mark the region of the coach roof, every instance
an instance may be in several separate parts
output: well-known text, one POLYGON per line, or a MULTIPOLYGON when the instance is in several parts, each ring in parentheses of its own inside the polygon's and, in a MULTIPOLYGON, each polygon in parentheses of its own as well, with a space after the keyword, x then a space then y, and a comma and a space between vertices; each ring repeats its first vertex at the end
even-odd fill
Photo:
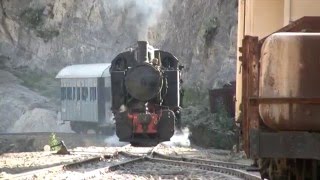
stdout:
POLYGON ((110 76, 109 69, 111 64, 109 63, 100 63, 98 64, 81 64, 68 66, 64 68, 57 74, 56 78, 93 78, 104 77, 108 77, 110 76))

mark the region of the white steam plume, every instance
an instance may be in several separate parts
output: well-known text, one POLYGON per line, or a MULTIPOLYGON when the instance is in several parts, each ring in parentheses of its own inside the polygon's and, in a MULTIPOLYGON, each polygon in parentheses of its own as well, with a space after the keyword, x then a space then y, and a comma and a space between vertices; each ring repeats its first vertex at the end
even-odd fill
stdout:
POLYGON ((104 142, 106 143, 107 147, 120 147, 128 144, 130 143, 124 142, 120 142, 119 139, 115 133, 114 135, 106 138, 104 142))
POLYGON ((191 146, 190 145, 190 142, 189 137, 190 133, 188 128, 184 128, 181 132, 176 131, 176 132, 170 139, 170 141, 164 142, 162 143, 164 144, 172 146, 187 147, 191 146))
POLYGON ((127 28, 131 28, 129 30, 136 34, 137 40, 148 40, 148 31, 150 27, 156 24, 160 15, 162 11, 163 5, 163 0, 104 0, 104 5, 111 7, 111 11, 116 11, 120 13, 119 16, 121 15, 124 19, 123 22, 127 28))

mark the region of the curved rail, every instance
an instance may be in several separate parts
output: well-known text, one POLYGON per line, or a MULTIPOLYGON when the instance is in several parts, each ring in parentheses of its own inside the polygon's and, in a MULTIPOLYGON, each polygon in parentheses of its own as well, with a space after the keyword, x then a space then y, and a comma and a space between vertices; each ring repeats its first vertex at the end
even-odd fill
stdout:
MULTIPOLYGON (((156 152, 154 152, 150 155, 146 156, 141 156, 132 154, 125 152, 118 152, 121 154, 125 156, 138 158, 140 156, 139 161, 148 161, 165 164, 168 165, 176 166, 180 166, 194 168, 207 171, 211 171, 230 175, 247 180, 260 180, 261 176, 246 172, 245 170, 250 168, 250 166, 236 163, 232 163, 219 161, 212 161, 201 159, 196 159, 180 157, 167 156, 156 152)), ((128 165, 128 163, 124 163, 126 164, 117 165, 116 167, 112 167, 112 168, 108 170, 116 170, 120 167, 122 167, 126 165, 128 165)), ((132 161, 134 162, 129 162, 131 163, 135 163, 138 161, 132 161)))
POLYGON ((204 165, 208 165, 225 167, 235 169, 240 169, 244 170, 251 169, 251 166, 237 163, 226 162, 220 161, 205 160, 203 159, 193 158, 177 157, 164 155, 156 152, 153 152, 152 155, 152 157, 157 158, 170 160, 186 162, 195 163, 204 165))

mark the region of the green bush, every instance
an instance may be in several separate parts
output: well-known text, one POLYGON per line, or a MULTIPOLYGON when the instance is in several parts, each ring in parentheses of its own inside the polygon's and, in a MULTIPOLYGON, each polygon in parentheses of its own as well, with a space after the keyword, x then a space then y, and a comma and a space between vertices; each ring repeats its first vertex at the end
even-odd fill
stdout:
POLYGON ((211 113, 208 107, 202 106, 191 106, 182 110, 182 120, 183 126, 187 126, 190 128, 191 134, 190 138, 192 142, 200 146, 207 147, 212 147, 222 149, 231 149, 234 144, 236 144, 236 129, 233 118, 229 117, 227 112, 222 103, 219 106, 217 113, 211 113))
POLYGON ((231 118, 228 114, 227 109, 226 111, 226 107, 221 101, 218 105, 218 112, 216 113, 217 115, 216 121, 220 128, 224 130, 233 131, 234 131, 235 126, 233 118, 231 118))
POLYGON ((51 133, 50 137, 49 138, 49 144, 51 148, 52 151, 58 151, 60 148, 60 146, 55 146, 59 144, 59 142, 58 138, 57 138, 55 133, 51 133))
POLYGON ((184 91, 183 101, 183 105, 184 107, 193 106, 197 106, 205 104, 209 104, 208 97, 208 92, 206 92, 199 90, 195 88, 185 88, 184 91))

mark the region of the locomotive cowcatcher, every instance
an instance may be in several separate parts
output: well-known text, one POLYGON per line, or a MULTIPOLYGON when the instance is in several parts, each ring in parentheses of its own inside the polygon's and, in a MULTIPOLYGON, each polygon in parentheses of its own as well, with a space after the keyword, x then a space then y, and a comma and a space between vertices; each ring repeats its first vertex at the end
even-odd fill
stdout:
POLYGON ((153 145, 163 141, 168 141, 173 136, 176 126, 180 127, 181 83, 182 83, 181 76, 182 65, 180 65, 178 59, 170 53, 160 50, 154 48, 145 41, 138 41, 137 46, 117 55, 112 61, 110 71, 111 76, 112 110, 116 124, 116 133, 120 141, 129 142, 136 145, 153 145))

